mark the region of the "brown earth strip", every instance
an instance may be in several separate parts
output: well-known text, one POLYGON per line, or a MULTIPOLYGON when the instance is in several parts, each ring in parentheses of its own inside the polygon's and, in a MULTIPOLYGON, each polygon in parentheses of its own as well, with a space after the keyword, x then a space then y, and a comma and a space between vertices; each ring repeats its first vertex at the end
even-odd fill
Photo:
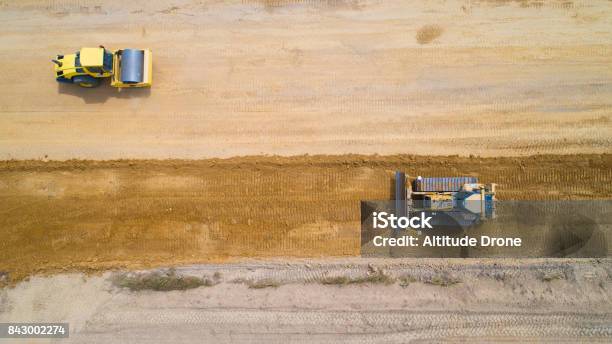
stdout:
POLYGON ((353 256, 359 254, 359 201, 367 199, 391 199, 393 170, 402 169, 410 175, 439 176, 470 175, 479 177, 482 182, 499 183, 499 198, 504 200, 591 199, 612 197, 612 154, 599 155, 575 155, 504 158, 346 155, 342 156, 242 157, 227 159, 185 160, 51 161, 2 161, 0 167, 0 271, 8 272, 10 281, 18 281, 32 274, 68 270, 90 271, 129 267, 138 268, 216 261, 232 258, 286 256, 298 257, 353 256))

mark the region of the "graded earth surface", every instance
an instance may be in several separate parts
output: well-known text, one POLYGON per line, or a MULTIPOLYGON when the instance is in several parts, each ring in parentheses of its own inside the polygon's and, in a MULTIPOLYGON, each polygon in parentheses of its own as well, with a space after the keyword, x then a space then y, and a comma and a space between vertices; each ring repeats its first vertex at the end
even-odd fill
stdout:
POLYGON ((475 342, 611 342, 612 332, 610 237, 600 239, 601 259, 468 259, 360 258, 360 201, 393 199, 393 171, 402 170, 411 176, 474 176, 484 183, 497 183, 499 201, 610 200, 612 189, 612 1, 465 0, 427 1, 326 0, 210 1, 0 0, 0 259, 0 322, 67 321, 71 327, 70 339, 50 343, 332 342, 336 343, 475 342), (105 82, 94 90, 55 82, 51 58, 100 44, 110 49, 149 48, 153 53, 153 88, 115 90, 105 82), (182 281, 183 275, 203 279, 199 288, 167 291, 133 290, 117 281, 133 275, 159 277, 160 270, 182 281))
POLYGON ((1 0, 0 21, 4 24, 0 34, 0 159, 30 159, 205 158, 268 154, 289 155, 312 154, 390 154, 510 156, 552 153, 610 153, 612 131, 612 1, 375 1, 343 0, 313 1, 159 1, 1 0), (153 51, 153 88, 117 90, 105 84, 95 90, 55 82, 51 59, 58 54, 73 53, 83 47, 100 45, 110 49, 149 48, 153 51))

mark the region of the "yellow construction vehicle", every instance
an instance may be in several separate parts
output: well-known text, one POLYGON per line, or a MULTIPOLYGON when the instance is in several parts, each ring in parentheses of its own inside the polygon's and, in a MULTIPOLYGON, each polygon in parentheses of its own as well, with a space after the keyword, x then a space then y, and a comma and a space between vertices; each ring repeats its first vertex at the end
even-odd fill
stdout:
POLYGON ((78 84, 80 86, 89 88, 99 86, 101 78, 111 77, 111 86, 120 88, 133 87, 150 87, 152 83, 152 54, 150 50, 146 49, 124 49, 113 51, 105 49, 102 45, 96 48, 83 48, 74 54, 62 55, 57 55, 57 58, 52 60, 55 64, 55 73, 57 82, 78 84))

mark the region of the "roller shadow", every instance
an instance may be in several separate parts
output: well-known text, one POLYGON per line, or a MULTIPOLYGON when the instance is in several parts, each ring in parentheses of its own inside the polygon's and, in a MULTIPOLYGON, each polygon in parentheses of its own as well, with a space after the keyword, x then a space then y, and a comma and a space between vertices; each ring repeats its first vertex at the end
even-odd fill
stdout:
POLYGON ((108 80, 102 80, 100 86, 93 88, 85 88, 74 84, 58 83, 58 94, 63 95, 67 95, 82 98, 86 104, 96 104, 105 103, 110 98, 145 98, 149 97, 151 93, 151 87, 139 88, 125 88, 123 89, 111 87, 108 80))

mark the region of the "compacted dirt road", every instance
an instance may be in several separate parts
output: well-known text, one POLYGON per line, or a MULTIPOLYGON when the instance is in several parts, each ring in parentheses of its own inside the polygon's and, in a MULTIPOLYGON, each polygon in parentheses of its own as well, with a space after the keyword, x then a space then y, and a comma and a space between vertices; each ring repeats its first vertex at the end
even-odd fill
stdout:
POLYGON ((313 1, 159 1, 1 0, 0 5, 0 66, 0 159, 47 158, 53 159, 176 158, 224 157, 265 154, 392 154, 514 156, 542 153, 610 153, 612 85, 612 1, 455 0, 422 2, 349 0, 313 1), (127 90, 120 93, 110 87, 88 90, 55 83, 50 58, 100 43, 110 48, 147 47, 154 51, 154 86, 149 90, 127 90))
POLYGON ((191 266, 175 270, 174 276, 205 277, 213 282, 196 289, 170 291, 132 290, 119 287, 116 282, 125 276, 119 273, 88 277, 62 274, 47 278, 37 277, 10 290, 0 290, 0 321, 70 321, 72 335, 61 343, 259 343, 382 343, 465 342, 604 343, 612 338, 610 260, 533 260, 527 261, 505 260, 382 260, 350 259, 294 260, 191 266))

